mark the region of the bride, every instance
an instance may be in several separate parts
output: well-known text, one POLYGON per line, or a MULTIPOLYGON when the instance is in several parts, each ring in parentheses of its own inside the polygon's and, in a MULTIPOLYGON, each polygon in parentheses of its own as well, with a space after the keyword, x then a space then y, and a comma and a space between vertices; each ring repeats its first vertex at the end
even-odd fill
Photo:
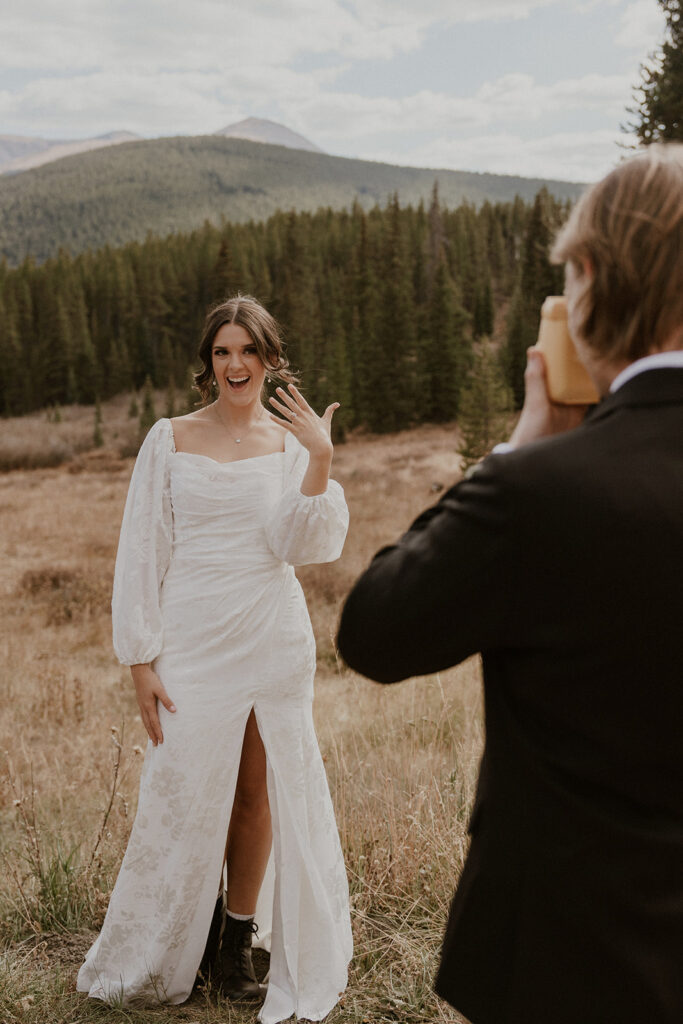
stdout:
POLYGON ((112 608, 115 652, 130 667, 142 719, 149 736, 135 822, 102 929, 78 975, 78 989, 102 1000, 180 1003, 189 997, 199 969, 227 999, 262 1001, 264 994, 255 977, 251 960, 252 937, 271 952, 269 980, 258 1020, 273 1024, 293 1015, 319 1021, 332 1009, 345 987, 352 949, 346 876, 326 778, 313 727, 312 709, 315 645, 304 597, 292 566, 338 559, 349 523, 342 488, 328 477, 332 460, 331 423, 336 403, 318 417, 294 385, 276 322, 254 298, 238 295, 209 312, 199 350, 202 369, 194 376, 205 405, 187 416, 159 420, 146 436, 135 465, 125 509, 116 564, 112 608), (277 416, 261 403, 266 378, 282 382, 270 402, 277 416))

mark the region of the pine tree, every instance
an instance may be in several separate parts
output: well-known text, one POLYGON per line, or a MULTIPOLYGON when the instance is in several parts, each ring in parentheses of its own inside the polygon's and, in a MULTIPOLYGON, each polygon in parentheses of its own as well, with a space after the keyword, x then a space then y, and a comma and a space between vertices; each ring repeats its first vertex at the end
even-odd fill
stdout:
MULTIPOLYGON (((245 292, 244 275, 235 257, 234 244, 229 237, 224 236, 211 275, 211 290, 214 301, 218 302, 233 296, 240 291, 245 292)), ((229 233, 234 234, 232 226, 229 233)))
POLYGON ((536 196, 528 221, 522 244, 519 275, 508 318, 507 336, 502 356, 508 384, 512 389, 517 406, 521 407, 524 395, 524 370, 526 363, 526 349, 535 342, 538 330, 541 304, 548 295, 561 294, 563 285, 561 269, 550 264, 549 252, 562 212, 557 202, 553 200, 546 188, 542 188, 536 196))
POLYGON ((487 274, 484 279, 477 284, 475 296, 475 305, 473 317, 473 333, 475 338, 492 335, 494 325, 494 314, 492 292, 490 279, 487 274))
POLYGON ((449 273, 443 254, 435 269, 431 292, 427 308, 426 324, 427 334, 422 343, 423 360, 426 372, 426 379, 423 386, 422 419, 428 422, 443 422, 454 419, 458 411, 458 405, 462 384, 467 368, 466 348, 464 331, 467 315, 460 304, 458 295, 449 273))
POLYGON ((195 411, 200 400, 200 395, 194 383, 194 371, 190 368, 187 372, 185 389, 183 399, 183 413, 189 413, 195 411))
POLYGON ((142 406, 139 421, 139 435, 142 440, 153 425, 157 419, 155 411, 152 384, 151 378, 148 376, 145 380, 143 392, 142 406))
POLYGON ((291 213, 273 221, 273 289, 278 298, 273 304, 272 311, 282 325, 290 363, 301 376, 302 387, 307 400, 317 409, 326 395, 324 352, 325 348, 320 293, 322 247, 316 244, 311 215, 291 213))
POLYGON ((656 0, 666 17, 666 36, 658 51, 652 55, 648 64, 641 65, 641 82, 635 91, 636 106, 628 109, 629 113, 635 116, 635 120, 625 126, 625 130, 635 132, 641 144, 646 145, 659 141, 683 141, 683 0, 656 0))
POLYGON ((370 229, 367 216, 361 213, 360 230, 356 253, 356 272, 351 284, 351 294, 354 305, 350 344, 351 368, 354 407, 356 411, 357 421, 373 430, 381 431, 383 426, 383 411, 378 398, 382 388, 383 359, 380 350, 379 327, 379 290, 375 262, 375 255, 370 237, 370 229))
POLYGON ((39 304, 40 311, 45 314, 45 321, 40 326, 40 343, 46 353, 45 367, 40 382, 40 390, 41 404, 53 405, 58 402, 69 404, 75 403, 79 397, 75 379, 74 356, 72 349, 72 332, 64 298, 57 289, 51 297, 45 296, 39 304))
POLYGON ((24 404, 23 362, 14 309, 8 305, 3 305, 0 298, 0 416, 18 415, 25 411, 24 404))
POLYGON ((353 418, 351 382, 347 346, 340 313, 342 291, 338 279, 331 276, 323 293, 322 307, 324 311, 325 364, 324 383, 318 393, 319 410, 321 414, 328 405, 335 401, 340 402, 340 408, 335 412, 332 423, 333 438, 335 442, 343 441, 353 418))
POLYGON ((520 283, 513 294, 507 320, 507 335, 505 344, 500 354, 500 363, 513 394, 516 408, 521 408, 524 398, 524 375, 526 364, 526 350, 536 342, 536 332, 528 301, 525 300, 520 283))
POLYGON ((559 223, 559 212, 557 204, 553 199, 547 189, 543 186, 536 195, 525 234, 521 259, 522 286, 525 297, 534 308, 536 317, 541 305, 546 296, 558 293, 562 286, 562 271, 550 263, 549 251, 559 223))
POLYGON ((128 418, 133 419, 138 417, 140 412, 136 394, 134 391, 131 396, 130 402, 128 408, 128 418))
POLYGON ((405 428, 420 417, 422 401, 417 384, 416 349, 416 314, 411 271, 406 243, 403 219, 398 197, 394 196, 389 203, 383 250, 381 300, 382 315, 377 326, 381 362, 375 369, 379 375, 375 397, 377 413, 377 430, 390 431, 405 428))
POLYGON ((70 337, 69 346, 71 353, 71 364, 74 370, 77 389, 76 400, 83 404, 93 403, 102 390, 103 380, 103 369, 90 332, 85 297, 82 286, 75 279, 75 275, 69 272, 67 286, 66 305, 70 337))
POLYGON ((95 403, 94 418, 93 443, 94 447, 102 447, 104 444, 104 440, 102 432, 102 414, 100 401, 98 396, 95 403))
POLYGON ((176 411, 175 407, 176 403, 176 395, 175 384, 172 376, 169 380, 168 386, 166 392, 166 409, 165 414, 166 418, 172 418, 176 415, 176 411))
POLYGON ((114 338, 111 343, 110 350, 106 362, 105 393, 110 397, 128 389, 132 384, 127 349, 125 343, 122 339, 114 338))
POLYGON ((435 180, 432 191, 432 196, 428 216, 427 257, 427 288, 431 289, 437 269, 444 260, 447 241, 439 197, 438 180, 435 180))
POLYGON ((462 461, 463 469, 467 469, 488 454, 493 446, 507 437, 513 401, 513 396, 505 381, 497 354, 488 340, 483 340, 474 352, 473 364, 466 386, 461 396, 458 423, 460 434, 458 449, 462 461))
POLYGON ((164 334, 158 346, 156 366, 156 383, 158 387, 167 387, 173 375, 174 365, 174 361, 172 347, 168 335, 164 334))

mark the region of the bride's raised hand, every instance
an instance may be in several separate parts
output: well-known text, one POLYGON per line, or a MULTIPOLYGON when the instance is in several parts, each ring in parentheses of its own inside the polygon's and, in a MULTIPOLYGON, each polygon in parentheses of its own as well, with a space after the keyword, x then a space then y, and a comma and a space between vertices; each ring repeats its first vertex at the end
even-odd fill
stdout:
POLYGON ((158 743, 163 743, 163 735, 158 714, 158 701, 160 701, 169 712, 175 712, 176 708, 167 693, 164 686, 159 677, 149 664, 139 664, 131 666, 131 673, 135 687, 137 699, 143 724, 154 746, 158 743))
POLYGON ((271 419, 279 424, 296 436, 299 441, 309 452, 312 457, 331 457, 333 448, 331 440, 331 426, 333 414, 340 405, 336 402, 328 406, 322 416, 318 416, 298 390, 293 384, 288 384, 288 392, 281 387, 276 388, 277 397, 270 397, 270 403, 282 416, 276 416, 270 412, 271 419))

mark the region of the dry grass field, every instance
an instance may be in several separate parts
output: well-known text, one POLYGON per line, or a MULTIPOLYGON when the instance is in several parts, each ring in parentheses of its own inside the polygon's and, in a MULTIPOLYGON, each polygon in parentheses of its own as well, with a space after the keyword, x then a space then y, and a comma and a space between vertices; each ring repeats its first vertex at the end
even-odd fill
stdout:
MULTIPOLYGON (((200 992, 180 1007, 139 1010, 101 1005, 74 992, 76 970, 101 921, 135 813, 137 787, 146 739, 127 670, 118 665, 110 645, 109 598, 117 537, 132 461, 119 455, 134 440, 136 422, 127 418, 127 398, 103 407, 104 448, 92 449, 93 410, 63 410, 61 423, 48 422, 44 414, 0 423, 0 464, 30 467, 0 473, 0 940, 0 1022, 38 1024, 185 1022, 253 1022, 255 1013, 217 1004, 200 992)), ((340 562, 300 570, 319 646, 315 714, 350 879, 356 949, 347 994, 328 1019, 329 1024, 437 1021, 454 1022, 460 1019, 430 993, 446 911, 466 849, 466 823, 481 742, 480 676, 476 660, 434 677, 383 688, 360 678, 338 663, 332 641, 340 606, 350 583, 380 545, 397 536, 460 472, 451 428, 423 428, 387 437, 354 437, 336 450, 334 476, 344 484, 351 511, 351 530, 340 562)))

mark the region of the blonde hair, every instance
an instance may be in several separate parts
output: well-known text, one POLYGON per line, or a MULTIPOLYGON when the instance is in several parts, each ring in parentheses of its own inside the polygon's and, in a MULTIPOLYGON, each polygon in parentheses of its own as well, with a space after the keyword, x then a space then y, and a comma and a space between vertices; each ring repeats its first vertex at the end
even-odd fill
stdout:
POLYGON ((257 350, 258 355, 270 378, 286 383, 298 383, 297 377, 290 369, 284 350, 284 344, 279 326, 274 318, 253 296, 239 294, 213 307, 206 317, 198 352, 203 367, 194 376, 194 384, 205 403, 211 398, 213 386, 212 345, 218 330, 225 324, 235 324, 243 327, 249 334, 257 350))
POLYGON ((683 325, 683 144, 656 144, 624 162, 582 196, 559 233, 551 253, 553 262, 571 262, 584 282, 572 313, 572 328, 599 359, 632 361, 665 346, 673 333, 683 325), (586 262, 592 272, 583 273, 586 262))

